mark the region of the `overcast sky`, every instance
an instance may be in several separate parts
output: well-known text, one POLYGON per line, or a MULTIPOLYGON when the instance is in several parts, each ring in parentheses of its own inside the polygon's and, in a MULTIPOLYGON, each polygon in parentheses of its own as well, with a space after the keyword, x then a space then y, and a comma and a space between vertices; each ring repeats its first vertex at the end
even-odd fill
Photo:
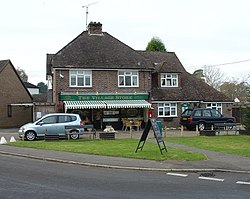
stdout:
POLYGON ((153 36, 159 37, 165 45, 168 51, 175 52, 178 57, 187 71, 191 73, 205 65, 217 65, 229 80, 233 78, 241 80, 246 79, 250 74, 250 0, 87 0, 0 0, 1 11, 0 14, 0 60, 10 59, 16 68, 19 67, 25 70, 29 78, 30 83, 36 84, 42 81, 46 83, 46 54, 57 52, 86 29, 86 8, 81 7, 90 4, 88 8, 88 21, 101 22, 103 25, 103 31, 107 32, 118 39, 136 50, 145 50, 147 44, 153 36))

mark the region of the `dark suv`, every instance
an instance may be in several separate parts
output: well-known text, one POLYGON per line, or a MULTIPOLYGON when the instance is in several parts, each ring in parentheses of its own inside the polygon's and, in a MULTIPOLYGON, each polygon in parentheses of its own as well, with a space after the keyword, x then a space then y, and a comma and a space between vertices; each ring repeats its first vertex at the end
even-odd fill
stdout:
POLYGON ((197 124, 199 130, 203 130, 209 127, 210 127, 216 123, 234 123, 235 121, 236 120, 232 117, 223 117, 223 116, 220 112, 215 109, 203 108, 199 108, 195 109, 186 109, 182 114, 180 120, 180 124, 184 126, 188 129, 190 130, 194 130, 197 124))

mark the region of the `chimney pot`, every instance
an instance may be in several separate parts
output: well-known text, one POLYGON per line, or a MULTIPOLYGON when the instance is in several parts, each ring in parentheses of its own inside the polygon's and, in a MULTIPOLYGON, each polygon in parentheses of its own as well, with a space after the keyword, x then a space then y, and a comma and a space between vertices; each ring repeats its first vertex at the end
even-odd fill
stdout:
POLYGON ((100 35, 104 34, 102 32, 102 25, 99 21, 98 23, 94 22, 90 22, 88 26, 88 34, 93 35, 100 35))

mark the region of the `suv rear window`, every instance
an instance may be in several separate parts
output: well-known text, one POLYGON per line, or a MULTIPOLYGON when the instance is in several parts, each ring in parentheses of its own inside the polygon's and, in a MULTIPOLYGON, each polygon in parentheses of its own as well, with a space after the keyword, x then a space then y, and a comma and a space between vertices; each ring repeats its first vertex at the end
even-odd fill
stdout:
POLYGON ((192 112, 192 110, 190 109, 186 109, 182 114, 182 116, 190 116, 192 112))

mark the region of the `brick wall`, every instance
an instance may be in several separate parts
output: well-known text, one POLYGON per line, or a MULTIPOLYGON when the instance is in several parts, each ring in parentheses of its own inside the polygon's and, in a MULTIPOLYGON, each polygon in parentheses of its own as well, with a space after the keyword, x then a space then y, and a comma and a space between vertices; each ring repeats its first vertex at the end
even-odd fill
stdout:
POLYGON ((12 108, 12 116, 8 118, 8 104, 23 103, 30 103, 33 101, 32 100, 26 89, 24 87, 14 70, 15 70, 10 63, 1 71, 0 76, 0 92, 1 96, 0 103, 0 128, 3 128, 18 127, 25 123, 32 121, 32 107, 28 107, 14 106, 12 108))
POLYGON ((105 71, 93 70, 92 73, 92 87, 90 88, 80 88, 74 87, 76 88, 69 87, 69 73, 68 69, 63 71, 55 71, 55 79, 53 87, 54 89, 53 94, 56 101, 55 100, 53 101, 58 103, 58 93, 61 92, 68 92, 77 93, 75 92, 84 93, 97 93, 95 92, 104 93, 135 93, 133 92, 142 93, 147 93, 150 91, 151 87, 151 73, 146 71, 140 71, 139 74, 139 87, 127 88, 119 88, 118 85, 118 79, 117 70, 103 70, 105 71), (63 78, 60 78, 60 74, 64 76, 63 78))

